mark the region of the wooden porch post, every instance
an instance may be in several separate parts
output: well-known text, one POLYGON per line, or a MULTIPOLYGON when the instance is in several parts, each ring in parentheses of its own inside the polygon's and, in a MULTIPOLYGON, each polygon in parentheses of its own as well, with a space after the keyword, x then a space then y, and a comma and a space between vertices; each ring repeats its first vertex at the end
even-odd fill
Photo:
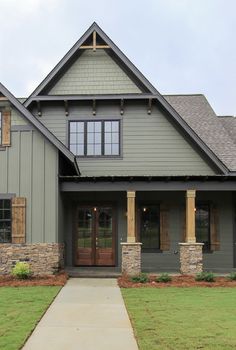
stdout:
POLYGON ((127 194, 127 242, 131 243, 135 243, 136 242, 135 227, 135 192, 133 191, 128 191, 127 194))
POLYGON ((186 243, 194 243, 196 242, 195 225, 195 203, 196 191, 194 190, 187 190, 186 195, 186 243))

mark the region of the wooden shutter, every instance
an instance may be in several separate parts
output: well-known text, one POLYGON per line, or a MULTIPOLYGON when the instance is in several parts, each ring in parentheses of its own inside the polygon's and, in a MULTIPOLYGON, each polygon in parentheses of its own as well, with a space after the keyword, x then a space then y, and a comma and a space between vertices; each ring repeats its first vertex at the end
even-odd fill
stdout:
POLYGON ((2 146, 10 146, 11 142, 11 112, 9 111, 3 111, 2 114, 2 146))
POLYGON ((217 207, 215 204, 211 204, 210 207, 210 233, 211 249, 212 251, 216 251, 220 250, 219 231, 219 212, 217 207))
POLYGON ((162 203, 160 206, 160 248, 162 251, 166 251, 170 250, 170 246, 169 229, 169 212, 168 207, 164 204, 162 203))
POLYGON ((26 237, 26 198, 20 197, 15 197, 13 198, 12 199, 12 243, 25 243, 26 237))

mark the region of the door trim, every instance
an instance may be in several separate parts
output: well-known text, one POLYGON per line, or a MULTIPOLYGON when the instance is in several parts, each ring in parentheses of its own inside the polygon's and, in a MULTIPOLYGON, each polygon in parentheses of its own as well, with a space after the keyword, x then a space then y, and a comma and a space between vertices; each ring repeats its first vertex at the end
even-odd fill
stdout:
MULTIPOLYGON (((79 202, 74 203, 73 216, 73 224, 72 241, 73 263, 74 266, 83 267, 109 267, 109 266, 113 267, 117 266, 117 207, 116 203, 112 202, 102 202, 98 201, 100 202, 85 202, 77 203, 79 202), (79 265, 78 266, 76 257, 77 251, 77 217, 78 209, 81 207, 86 207, 90 208, 99 207, 110 207, 112 210, 112 238, 113 236, 112 243, 113 257, 113 261, 112 265, 98 265, 94 264, 90 265, 79 265)), ((97 219, 93 224, 93 237, 94 235, 93 241, 94 239, 93 245, 94 243, 93 252, 93 263, 97 262, 96 261, 95 233, 95 225, 97 225, 97 219)))

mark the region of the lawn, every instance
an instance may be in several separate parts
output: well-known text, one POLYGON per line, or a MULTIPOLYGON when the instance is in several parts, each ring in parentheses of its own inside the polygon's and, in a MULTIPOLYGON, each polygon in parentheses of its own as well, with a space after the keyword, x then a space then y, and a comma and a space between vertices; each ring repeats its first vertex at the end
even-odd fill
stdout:
POLYGON ((38 287, 0 287, 0 294, 0 350, 19 350, 29 335, 60 289, 62 287, 48 286, 42 286, 38 287))
POLYGON ((223 350, 236 349, 236 288, 202 288, 198 287, 188 288, 172 288, 132 288, 122 289, 122 293, 131 319, 138 342, 140 350, 190 350, 200 349, 209 350, 223 350))

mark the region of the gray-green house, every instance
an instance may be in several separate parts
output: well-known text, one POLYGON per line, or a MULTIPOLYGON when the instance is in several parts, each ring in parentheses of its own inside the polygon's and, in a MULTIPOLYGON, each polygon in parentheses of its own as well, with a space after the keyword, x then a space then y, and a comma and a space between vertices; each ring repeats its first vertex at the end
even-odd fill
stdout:
POLYGON ((205 269, 222 272, 236 269, 236 118, 216 116, 204 95, 161 95, 98 26, 95 22, 25 101, 18 100, 0 83, 0 273, 8 273, 16 261, 29 261, 35 273, 52 273, 63 267, 78 267, 94 266, 132 274, 142 271, 178 271, 192 273, 205 269))

